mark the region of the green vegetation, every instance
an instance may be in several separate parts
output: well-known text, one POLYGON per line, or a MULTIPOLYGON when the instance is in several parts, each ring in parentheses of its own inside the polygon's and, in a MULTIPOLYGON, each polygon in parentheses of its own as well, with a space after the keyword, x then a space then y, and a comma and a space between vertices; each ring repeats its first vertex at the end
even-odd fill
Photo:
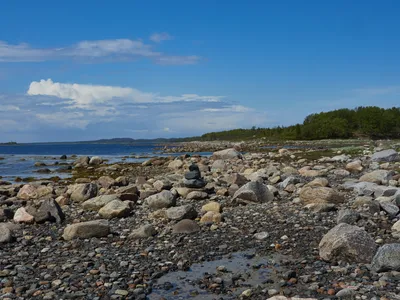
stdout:
POLYGON ((341 109, 328 112, 323 112, 316 114, 312 114, 306 117, 303 123, 285 127, 265 128, 237 129, 227 131, 207 133, 201 136, 200 140, 245 140, 257 138, 264 138, 270 140, 308 140, 331 139, 365 138, 378 139, 388 138, 395 139, 400 138, 400 108, 394 108, 386 109, 370 106, 372 107, 360 107, 353 109, 341 109))

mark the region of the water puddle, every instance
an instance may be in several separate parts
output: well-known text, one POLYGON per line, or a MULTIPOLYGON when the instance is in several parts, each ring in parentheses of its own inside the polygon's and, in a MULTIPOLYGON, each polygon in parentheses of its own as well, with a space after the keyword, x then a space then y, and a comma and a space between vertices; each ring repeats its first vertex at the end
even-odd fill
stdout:
POLYGON ((257 256, 251 251, 233 253, 219 260, 204 262, 200 264, 193 264, 188 271, 178 271, 169 273, 158 279, 152 290, 152 293, 148 295, 148 300, 173 299, 202 299, 206 300, 221 299, 236 299, 244 291, 258 285, 264 288, 279 290, 279 279, 278 274, 282 273, 280 262, 284 256, 272 255, 270 257, 262 256, 257 256))

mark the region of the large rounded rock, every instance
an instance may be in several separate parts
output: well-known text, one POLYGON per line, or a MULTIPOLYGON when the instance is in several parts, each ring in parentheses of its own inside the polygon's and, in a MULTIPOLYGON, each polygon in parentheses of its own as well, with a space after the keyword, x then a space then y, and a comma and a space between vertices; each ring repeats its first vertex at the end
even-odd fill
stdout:
POLYGON ((301 189, 300 196, 301 201, 306 204, 319 203, 329 203, 336 204, 341 203, 344 201, 344 197, 331 188, 327 187, 320 187, 306 186, 301 189))
POLYGON ((236 191, 232 199, 232 203, 248 204, 255 203, 263 203, 273 201, 274 197, 273 195, 266 185, 257 181, 253 181, 246 184, 236 191))
POLYGON ((104 206, 99 210, 99 215, 104 218, 108 219, 115 218, 128 217, 131 212, 133 208, 133 202, 129 201, 122 201, 118 199, 117 199, 110 202, 104 206))
POLYGON ((103 159, 102 158, 98 156, 95 156, 91 158, 89 162, 90 165, 100 165, 103 161, 103 159))
POLYGON ((176 197, 172 192, 168 190, 165 190, 157 194, 153 195, 150 196, 145 199, 145 203, 152 209, 155 210, 164 208, 168 208, 176 205, 176 197))
POLYGON ((87 200, 96 196, 98 192, 98 188, 96 184, 90 183, 86 183, 88 184, 77 184, 69 188, 73 191, 70 197, 71 200, 75 202, 83 202, 87 200))
POLYGON ((90 158, 87 156, 83 156, 81 157, 80 157, 74 161, 73 165, 78 166, 76 167, 83 166, 87 166, 89 164, 90 158))
POLYGON ((42 186, 36 186, 29 184, 22 186, 17 195, 18 198, 25 200, 39 199, 40 198, 51 195, 53 193, 53 189, 52 187, 42 186))
POLYGON ((157 230, 155 229, 153 225, 149 224, 145 225, 144 225, 137 229, 133 230, 129 236, 129 238, 134 239, 147 238, 153 236, 157 234, 157 230))
POLYGON ((322 259, 329 261, 345 261, 351 263, 369 263, 374 255, 376 250, 376 245, 373 239, 366 231, 359 227, 343 223, 341 223, 330 230, 322 239, 319 245, 319 254, 322 259))
POLYGON ((217 151, 213 153, 212 158, 216 160, 217 159, 227 159, 242 158, 242 157, 241 153, 236 150, 232 148, 231 148, 229 149, 228 149, 217 151))
POLYGON ((34 221, 34 216, 28 213, 24 207, 19 207, 21 208, 18 208, 14 215, 14 219, 13 217, 14 222, 19 223, 33 223, 34 221))
POLYGON ((8 243, 12 241, 14 237, 13 236, 12 231, 9 226, 8 226, 5 224, 0 224, 0 244, 3 243, 8 243))
POLYGON ((352 173, 357 173, 362 171, 363 169, 362 162, 360 160, 356 160, 356 161, 351 162, 346 165, 346 170, 347 170, 352 173))
POLYGON ((381 162, 387 162, 400 161, 400 156, 398 152, 392 149, 387 149, 389 150, 385 150, 378 152, 374 153, 371 159, 372 161, 381 162))
POLYGON ((110 195, 103 195, 92 198, 82 203, 82 207, 86 210, 97 211, 102 208, 102 207, 115 200, 119 199, 119 195, 117 194, 112 194, 110 195))
POLYGON ((107 220, 94 220, 96 221, 91 221, 72 224, 67 226, 64 230, 63 237, 66 240, 70 240, 74 238, 82 238, 84 239, 94 237, 104 237, 108 235, 110 231, 109 224, 107 220))
POLYGON ((180 221, 178 220, 187 219, 195 219, 197 216, 197 212, 195 209, 193 205, 189 204, 188 205, 184 205, 176 207, 172 207, 166 210, 166 215, 168 219, 175 220, 180 221))
POLYGON ((182 233, 187 234, 196 232, 200 231, 200 228, 196 222, 192 220, 187 219, 183 219, 185 220, 182 220, 173 226, 172 233, 176 234, 180 234, 182 233))
POLYGON ((183 164, 182 160, 178 159, 176 159, 172 161, 168 164, 168 168, 175 170, 177 170, 181 168, 182 168, 183 164))
POLYGON ((65 218, 65 216, 59 204, 53 199, 47 199, 42 202, 39 208, 34 214, 35 221, 38 223, 42 223, 48 221, 52 222, 61 223, 65 218))
POLYGON ((400 243, 394 244, 386 244, 379 248, 372 261, 372 269, 377 272, 396 271, 400 271, 400 243))
POLYGON ((369 182, 373 183, 380 184, 384 181, 386 181, 390 179, 390 172, 386 170, 377 170, 367 173, 360 177, 359 181, 364 182, 369 182))

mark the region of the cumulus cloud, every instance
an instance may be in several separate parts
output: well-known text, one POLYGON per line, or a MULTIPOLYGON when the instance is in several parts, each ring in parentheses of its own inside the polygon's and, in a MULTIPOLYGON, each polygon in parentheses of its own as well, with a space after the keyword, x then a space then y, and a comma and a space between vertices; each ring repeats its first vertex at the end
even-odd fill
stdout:
POLYGON ((202 109, 202 111, 209 112, 235 112, 239 113, 252 111, 252 109, 251 108, 240 105, 231 105, 229 106, 224 106, 220 108, 208 108, 202 109))
MULTIPOLYGON (((157 94, 143 92, 137 89, 128 87, 109 86, 82 84, 75 84, 54 82, 50 79, 45 80, 35 81, 30 84, 27 94, 33 96, 37 95, 48 96, 54 96, 58 98, 71 100, 70 104, 73 107, 86 108, 92 108, 100 104, 104 104, 111 101, 114 103, 156 103, 183 102, 192 102, 196 101, 209 102, 219 102, 222 97, 220 96, 200 96, 196 94, 184 94, 180 96, 161 96, 157 94)), ((147 106, 141 106, 141 108, 145 108, 147 106)))
POLYGON ((0 111, 18 111, 21 109, 17 106, 13 105, 0 105, 0 111))
POLYGON ((154 42, 156 43, 160 43, 160 42, 173 39, 173 37, 167 33, 166 32, 163 32, 159 33, 155 33, 151 35, 149 39, 154 42))
MULTIPOLYGON (((144 43, 140 40, 122 39, 113 39, 111 40, 104 40, 82 41, 75 44, 64 47, 55 48, 35 48, 26 43, 18 44, 10 44, 4 41, 0 41, 0 62, 37 62, 44 61, 65 60, 72 59, 96 61, 100 59, 115 60, 133 60, 143 58, 149 59, 158 64, 173 64, 177 65, 194 64, 200 61, 201 57, 194 55, 171 55, 161 52, 153 50, 152 46, 144 43)), ((165 39, 166 36, 160 35, 158 39, 165 39)))

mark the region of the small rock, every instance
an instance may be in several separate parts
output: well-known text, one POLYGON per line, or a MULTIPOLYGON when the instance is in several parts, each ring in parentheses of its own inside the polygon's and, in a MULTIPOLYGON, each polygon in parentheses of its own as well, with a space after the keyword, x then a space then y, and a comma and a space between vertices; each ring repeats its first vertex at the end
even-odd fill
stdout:
POLYGON ((95 221, 90 221, 72 224, 67 226, 64 230, 63 237, 66 240, 70 240, 74 238, 83 238, 100 237, 104 237, 108 235, 110 231, 109 224, 107 220, 93 220, 95 221))
POLYGON ((182 220, 173 226, 172 233, 178 234, 183 233, 187 234, 196 232, 200 231, 200 228, 195 221, 187 219, 183 219, 185 220, 182 220))
POLYGON ((153 236, 157 234, 157 230, 155 229, 153 225, 149 224, 145 225, 144 225, 137 229, 132 231, 129 237, 133 239, 147 238, 153 236))

